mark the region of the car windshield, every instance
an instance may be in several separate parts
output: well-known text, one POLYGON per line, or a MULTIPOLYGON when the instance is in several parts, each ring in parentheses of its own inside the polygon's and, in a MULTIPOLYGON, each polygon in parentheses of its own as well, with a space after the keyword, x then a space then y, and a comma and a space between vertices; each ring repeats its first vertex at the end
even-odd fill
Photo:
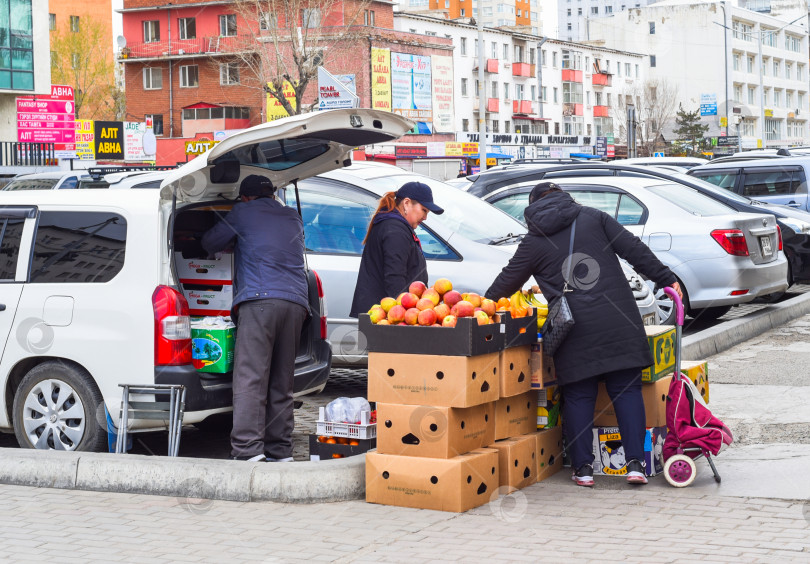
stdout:
POLYGON ((736 213, 734 209, 726 205, 687 186, 673 183, 647 186, 647 190, 672 203, 689 213, 699 216, 709 216, 736 213))
POLYGON ((7 191, 28 190, 51 190, 58 183, 59 179, 55 178, 23 178, 12 180, 2 189, 7 191))
POLYGON ((402 174, 374 178, 369 180, 387 190, 394 191, 407 182, 418 181, 429 185, 433 193, 435 203, 445 210, 441 215, 431 214, 431 221, 437 221, 450 230, 477 242, 490 243, 511 235, 521 235, 527 232, 526 228, 517 220, 478 198, 444 183, 425 176, 402 174))

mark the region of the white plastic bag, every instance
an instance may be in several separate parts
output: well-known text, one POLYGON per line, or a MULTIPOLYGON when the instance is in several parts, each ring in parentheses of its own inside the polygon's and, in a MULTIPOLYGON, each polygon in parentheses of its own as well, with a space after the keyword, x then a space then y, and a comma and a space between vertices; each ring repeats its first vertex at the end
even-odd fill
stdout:
POLYGON ((359 423, 361 419, 360 416, 361 411, 371 411, 370 404, 365 398, 361 397, 350 398, 344 397, 340 397, 330 402, 326 407, 326 420, 332 422, 359 423))

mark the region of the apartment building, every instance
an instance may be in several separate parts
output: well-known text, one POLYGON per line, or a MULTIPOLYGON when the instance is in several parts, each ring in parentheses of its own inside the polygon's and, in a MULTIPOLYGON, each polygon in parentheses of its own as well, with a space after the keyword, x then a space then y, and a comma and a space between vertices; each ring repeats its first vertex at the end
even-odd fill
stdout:
MULTIPOLYGON (((541 34, 541 8, 539 0, 515 0, 508 2, 497 2, 493 0, 483 0, 481 21, 485 27, 498 27, 519 28, 523 31, 536 35, 541 34)), ((478 0, 403 0, 398 4, 398 9, 405 12, 427 15, 439 18, 453 20, 474 18, 475 22, 479 20, 478 0)))

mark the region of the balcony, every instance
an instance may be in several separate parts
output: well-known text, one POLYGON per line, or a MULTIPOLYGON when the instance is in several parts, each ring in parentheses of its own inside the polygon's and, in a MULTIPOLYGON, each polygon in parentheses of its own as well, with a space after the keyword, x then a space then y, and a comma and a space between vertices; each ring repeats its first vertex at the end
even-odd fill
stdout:
POLYGON ((593 117, 609 117, 609 107, 602 105, 593 105, 593 117))
POLYGON ((572 82, 583 83, 583 73, 581 70, 563 69, 562 72, 562 81, 567 82, 572 82))
POLYGON ((499 99, 497 98, 488 98, 487 100, 486 111, 491 112, 499 112, 499 99))
POLYGON ((513 114, 532 114, 532 102, 529 100, 515 100, 512 102, 513 108, 513 114))
POLYGON ((592 78, 592 86, 606 86, 610 87, 612 84, 612 75, 607 73, 593 73, 592 78))
POLYGON ((119 59, 123 60, 197 56, 223 54, 230 54, 254 51, 259 45, 253 35, 238 35, 222 37, 218 36, 203 37, 191 39, 177 39, 143 43, 129 44, 120 50, 119 59))
POLYGON ((489 73, 498 73, 498 59, 487 59, 486 64, 485 71, 489 73))
POLYGON ((578 116, 583 116, 583 104, 579 103, 563 103, 563 117, 578 116))
POLYGON ((512 77, 531 77, 531 66, 527 63, 517 62, 512 64, 512 77))

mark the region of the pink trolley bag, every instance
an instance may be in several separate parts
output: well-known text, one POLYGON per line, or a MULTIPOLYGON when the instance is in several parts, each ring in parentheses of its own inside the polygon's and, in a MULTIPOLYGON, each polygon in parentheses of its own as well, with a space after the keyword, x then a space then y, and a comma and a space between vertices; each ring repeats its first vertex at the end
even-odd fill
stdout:
POLYGON ((664 472, 667 481, 674 487, 687 487, 697 478, 695 459, 704 456, 710 465, 716 482, 720 483, 721 479, 710 456, 718 454, 723 447, 731 444, 733 440, 731 432, 720 420, 713 416, 693 383, 686 375, 681 373, 681 341, 684 318, 684 308, 681 300, 672 288, 666 287, 665 291, 672 299, 676 307, 676 331, 674 375, 668 391, 666 414, 666 420, 668 431, 663 447, 663 456, 665 461, 664 472))

